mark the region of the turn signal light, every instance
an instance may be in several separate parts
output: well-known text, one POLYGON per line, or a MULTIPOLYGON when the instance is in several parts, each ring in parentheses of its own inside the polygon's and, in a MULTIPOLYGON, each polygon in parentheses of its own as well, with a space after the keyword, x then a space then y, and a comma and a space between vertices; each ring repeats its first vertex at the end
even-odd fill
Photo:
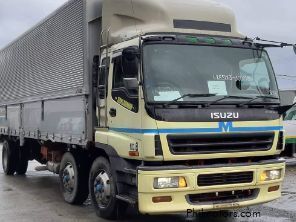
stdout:
POLYGON ((268 192, 273 192, 278 191, 280 186, 278 184, 277 186, 273 186, 268 188, 268 192))
POLYGON ((266 181, 268 177, 266 171, 265 171, 261 173, 260 176, 260 181, 266 181))
POLYGON ((179 177, 179 188, 183 188, 187 187, 187 185, 186 181, 184 177, 179 177))
POLYGON ((172 197, 170 196, 159 196, 157 197, 153 197, 152 199, 153 203, 170 202, 172 201, 172 197))

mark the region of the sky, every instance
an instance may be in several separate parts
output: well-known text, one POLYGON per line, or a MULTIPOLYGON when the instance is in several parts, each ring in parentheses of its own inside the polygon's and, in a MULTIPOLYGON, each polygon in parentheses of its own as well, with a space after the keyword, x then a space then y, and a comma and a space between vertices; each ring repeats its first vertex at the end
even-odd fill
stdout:
MULTIPOLYGON (((296 0, 285 0, 281 1, 275 0, 219 0, 218 2, 225 4, 232 8, 236 14, 239 31, 249 37, 253 38, 258 36, 264 39, 287 42, 296 44, 296 0)), ((68 0, 0 0, 0 49, 16 38, 49 14, 68 0)), ((283 49, 269 49, 270 56, 274 66, 280 89, 296 89, 296 56, 291 47, 283 49)))

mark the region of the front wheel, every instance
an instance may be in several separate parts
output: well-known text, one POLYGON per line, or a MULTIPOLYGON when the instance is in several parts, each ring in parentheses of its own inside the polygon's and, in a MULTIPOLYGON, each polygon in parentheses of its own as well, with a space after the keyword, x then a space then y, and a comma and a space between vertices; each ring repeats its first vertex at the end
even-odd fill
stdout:
POLYGON ((87 174, 88 174, 85 161, 77 155, 72 154, 68 152, 64 154, 61 162, 59 175, 60 179, 60 185, 63 196, 65 201, 70 204, 79 205, 83 203, 87 199, 88 195, 88 185, 87 174))
POLYGON ((98 216, 107 219, 116 219, 124 214, 127 207, 127 204, 121 201, 116 198, 117 190, 116 185, 116 181, 114 175, 112 175, 111 167, 109 162, 106 158, 100 157, 94 161, 90 171, 89 182, 89 190, 92 202, 93 205, 98 216))

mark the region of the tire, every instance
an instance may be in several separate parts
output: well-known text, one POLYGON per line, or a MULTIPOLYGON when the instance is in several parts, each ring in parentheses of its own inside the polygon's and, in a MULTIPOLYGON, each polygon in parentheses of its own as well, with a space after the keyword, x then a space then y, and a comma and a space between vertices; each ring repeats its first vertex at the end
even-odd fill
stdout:
POLYGON ((85 166, 85 162, 83 158, 79 158, 78 155, 73 154, 68 152, 64 154, 61 163, 59 175, 60 181, 60 186, 64 199, 67 203, 75 205, 79 205, 83 204, 88 197, 88 181, 87 176, 88 172, 85 166))
POLYGON ((112 173, 111 167, 109 161, 105 158, 99 156, 94 162, 91 168, 89 178, 89 190, 91 198, 92 203, 98 216, 105 219, 114 220, 122 217, 125 213, 128 204, 121 201, 116 198, 117 193, 116 180, 115 176, 112 173), (96 194, 101 196, 102 200, 99 201, 100 197, 96 198, 96 194))
POLYGON ((18 161, 16 167, 16 172, 18 175, 22 175, 26 174, 28 166, 28 153, 25 147, 19 147, 17 152, 18 152, 19 156, 18 154, 18 161))
POLYGON ((15 171, 16 173, 16 168, 18 159, 17 152, 17 146, 15 142, 9 140, 5 140, 3 144, 2 155, 2 164, 3 170, 6 175, 14 175, 15 171))

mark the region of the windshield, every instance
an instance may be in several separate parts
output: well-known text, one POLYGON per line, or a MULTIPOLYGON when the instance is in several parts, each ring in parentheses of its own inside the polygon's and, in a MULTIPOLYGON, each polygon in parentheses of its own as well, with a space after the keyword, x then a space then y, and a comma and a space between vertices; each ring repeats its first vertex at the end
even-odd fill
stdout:
MULTIPOLYGON (((144 60, 143 64, 145 89, 148 102, 165 102, 177 99, 187 94, 214 94, 214 97, 198 97, 186 96, 178 101, 188 101, 192 102, 197 101, 212 101, 216 99, 220 96, 227 96, 231 95, 248 97, 252 98, 258 96, 269 96, 278 97, 278 91, 274 73, 269 59, 267 53, 264 51, 247 48, 235 48, 227 47, 205 46, 166 44, 149 44, 144 46, 144 60)), ((230 101, 242 100, 238 98, 230 101)), ((229 100, 226 98, 224 102, 229 100)))

